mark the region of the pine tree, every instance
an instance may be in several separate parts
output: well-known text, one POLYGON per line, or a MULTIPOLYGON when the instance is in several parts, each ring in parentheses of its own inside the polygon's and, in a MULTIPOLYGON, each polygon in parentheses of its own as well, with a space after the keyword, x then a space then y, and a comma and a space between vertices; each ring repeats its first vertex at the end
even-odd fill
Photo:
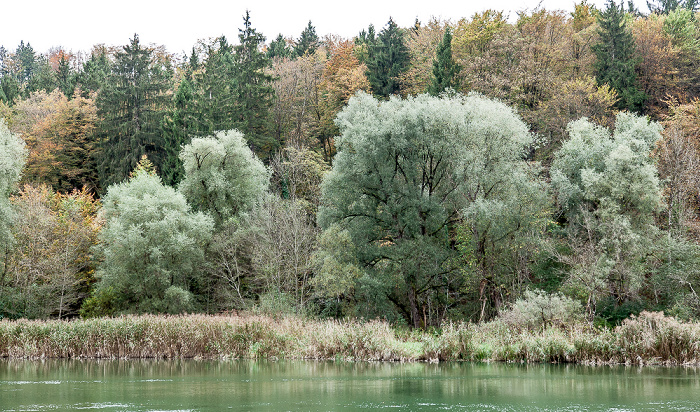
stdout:
POLYGON ((302 57, 306 54, 314 54, 319 45, 319 39, 314 26, 312 24, 309 20, 307 27, 302 31, 301 35, 294 48, 294 52, 297 57, 302 57))
POLYGON ((409 52, 404 42, 403 33, 391 17, 386 27, 379 34, 376 45, 372 52, 372 56, 367 63, 368 68, 367 75, 374 95, 379 97, 388 98, 390 95, 399 93, 400 87, 398 75, 407 69, 409 60, 409 52))
POLYGON ((447 27, 441 43, 438 45, 436 58, 433 63, 432 75, 433 73, 432 81, 427 92, 433 95, 437 95, 450 87, 455 90, 459 88, 459 80, 457 76, 461 68, 459 64, 455 63, 452 57, 452 35, 449 27, 447 27))
POLYGON ((646 96, 638 87, 635 71, 635 67, 638 61, 635 57, 635 49, 634 40, 631 33, 627 28, 625 22, 625 14, 622 6, 618 7, 612 0, 608 0, 607 8, 598 16, 599 32, 599 42, 592 47, 597 58, 594 66, 596 78, 599 86, 607 84, 617 92, 619 98, 617 108, 640 112, 646 96))
POLYGON ((163 123, 163 130, 166 150, 163 168, 162 177, 164 183, 173 186, 177 185, 184 176, 184 169, 181 161, 179 155, 181 147, 189 143, 193 136, 197 136, 200 132, 201 118, 197 112, 195 98, 195 92, 191 82, 188 78, 184 78, 178 87, 173 100, 173 106, 166 116, 163 123))
POLYGON ((117 53, 109 78, 98 96, 97 103, 99 113, 103 118, 100 127, 104 137, 102 156, 100 160, 101 172, 100 180, 103 188, 126 179, 144 154, 148 155, 161 173, 167 151, 161 128, 164 113, 169 101, 166 93, 169 88, 170 77, 168 67, 156 61, 152 49, 141 47, 138 35, 134 35, 129 45, 124 46, 122 51, 117 53))
POLYGON ((234 121, 234 126, 245 135, 251 148, 262 158, 267 159, 279 145, 270 136, 270 112, 273 100, 274 90, 271 84, 273 79, 266 71, 271 65, 271 60, 260 50, 266 38, 254 29, 251 24, 249 12, 246 11, 243 28, 239 30, 239 38, 240 44, 234 47, 233 64, 233 81, 235 106, 234 121))

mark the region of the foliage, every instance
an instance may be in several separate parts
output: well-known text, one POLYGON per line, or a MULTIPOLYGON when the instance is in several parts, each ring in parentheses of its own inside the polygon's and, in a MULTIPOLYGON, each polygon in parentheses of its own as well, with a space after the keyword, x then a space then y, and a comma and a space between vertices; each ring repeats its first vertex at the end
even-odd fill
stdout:
POLYGON ((386 26, 378 35, 377 40, 370 53, 372 57, 367 60, 367 75, 373 94, 378 97, 388 98, 390 96, 399 93, 400 89, 399 77, 401 73, 405 71, 408 65, 409 56, 408 51, 405 45, 403 32, 391 18, 386 26))
POLYGON ((97 101, 98 113, 103 119, 100 125, 100 132, 104 138, 100 161, 100 181, 103 188, 126 179, 143 155, 147 155, 161 173, 168 150, 180 149, 175 147, 166 147, 161 128, 161 124, 168 102, 166 92, 170 86, 169 72, 170 68, 169 62, 159 61, 153 49, 142 47, 138 35, 134 35, 133 39, 116 54, 109 78, 98 94, 97 101))
POLYGON ((160 178, 148 170, 147 165, 142 161, 129 180, 109 187, 103 201, 102 215, 106 224, 100 235, 100 252, 102 259, 95 277, 99 278, 96 293, 112 288, 119 301, 111 303, 121 312, 160 312, 177 313, 199 309, 206 290, 202 270, 204 263, 204 245, 210 240, 214 223, 212 218, 200 212, 192 212, 184 197, 173 188, 163 185, 160 178))
POLYGON ((561 215, 566 224, 567 244, 570 251, 559 256, 562 261, 570 266, 568 285, 570 293, 576 294, 587 302, 586 307, 590 314, 595 313, 595 299, 612 296, 619 305, 636 296, 643 286, 645 257, 658 234, 653 215, 661 209, 661 193, 659 179, 650 154, 660 135, 661 125, 627 113, 619 113, 613 133, 584 119, 571 123, 568 130, 570 137, 556 154, 550 172, 561 215))
MULTIPOLYGON (((443 306, 463 283, 455 259, 457 255, 451 238, 463 212, 484 226, 478 233, 485 232, 487 216, 484 212, 491 207, 504 212, 510 207, 500 201, 501 180, 515 171, 516 180, 529 181, 528 170, 521 158, 531 138, 522 122, 503 105, 476 95, 465 97, 432 97, 424 95, 404 100, 394 98, 382 104, 362 93, 352 99, 337 119, 342 133, 332 171, 325 178, 322 187, 322 205, 319 211, 319 223, 325 230, 336 224, 343 230, 347 230, 356 250, 359 267, 368 274, 360 279, 366 295, 378 300, 366 302, 373 305, 389 301, 415 327, 426 321, 419 313, 429 305, 443 306)), ((506 187, 519 190, 518 184, 509 179, 506 187)))
POLYGON ((458 64, 455 63, 452 57, 452 36, 449 26, 445 31, 443 39, 438 46, 436 59, 434 60, 432 74, 433 74, 432 81, 428 90, 429 94, 436 95, 448 89, 459 90, 459 80, 457 76, 461 68, 458 64))
POLYGON ((617 92, 619 99, 617 108, 639 112, 647 96, 638 87, 635 69, 639 61, 635 53, 634 40, 626 25, 625 16, 623 9, 624 5, 618 7, 613 0, 608 0, 606 8, 598 17, 599 31, 599 40, 593 47, 596 56, 595 69, 596 79, 599 85, 608 84, 617 92))
MULTIPOLYGON (((10 231, 14 216, 10 206, 9 199, 10 194, 14 191, 20 178, 22 169, 26 161, 27 153, 24 142, 7 128, 5 120, 0 118, 0 245, 3 245, 3 252, 6 253, 12 239, 10 231)), ((3 258, 3 267, 2 274, 6 273, 5 263, 3 258)))
POLYGON ((269 173, 263 164, 246 145, 242 134, 234 130, 219 133, 212 137, 195 138, 181 150, 180 157, 184 165, 185 177, 178 188, 195 210, 210 213, 218 228, 231 219, 252 210, 268 187, 269 173))
POLYGON ((92 258, 92 247, 96 245, 98 233, 102 225, 97 216, 98 202, 86 191, 75 191, 69 194, 56 193, 45 187, 34 187, 26 185, 12 201, 15 212, 13 231, 15 242, 7 257, 6 275, 2 279, 1 287, 0 311, 4 317, 46 318, 51 317, 61 318, 75 316, 92 281, 95 264, 92 258))
POLYGON ((571 299, 561 294, 548 294, 539 290, 527 290, 523 297, 517 300, 505 311, 501 314, 500 318, 511 328, 515 330, 521 330, 523 329, 532 331, 540 329, 545 329, 551 326, 562 327, 578 322, 582 319, 583 309, 580 302, 571 299))
POLYGON ((233 95, 235 104, 234 119, 234 127, 239 130, 245 135, 249 145, 259 157, 266 159, 278 148, 279 142, 272 140, 270 134, 270 111, 274 97, 274 90, 271 85, 272 77, 266 70, 271 66, 271 61, 260 49, 266 38, 254 29, 251 24, 249 12, 246 11, 243 28, 239 30, 239 40, 240 44, 233 47, 232 67, 233 95))

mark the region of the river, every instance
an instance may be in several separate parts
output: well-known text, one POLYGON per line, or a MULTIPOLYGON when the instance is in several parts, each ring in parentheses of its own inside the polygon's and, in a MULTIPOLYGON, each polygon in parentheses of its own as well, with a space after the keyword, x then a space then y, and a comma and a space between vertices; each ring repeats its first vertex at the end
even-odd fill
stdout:
POLYGON ((0 411, 301 411, 345 411, 382 409, 412 411, 683 411, 700 410, 700 368, 594 367, 568 365, 542 365, 459 363, 364 363, 288 361, 108 360, 54 360, 36 361, 0 360, 0 411))

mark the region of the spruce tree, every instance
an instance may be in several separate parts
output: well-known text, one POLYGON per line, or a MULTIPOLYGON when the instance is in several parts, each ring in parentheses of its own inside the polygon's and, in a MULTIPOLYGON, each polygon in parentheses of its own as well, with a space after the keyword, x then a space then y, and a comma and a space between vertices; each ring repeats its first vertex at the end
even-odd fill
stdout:
POLYGON ((164 113, 169 101, 166 93, 170 86, 170 78, 168 68, 156 61, 151 49, 142 47, 136 34, 133 39, 117 53, 108 79, 97 98, 98 111, 103 118, 100 127, 103 140, 102 156, 100 160, 101 184, 105 188, 114 183, 118 183, 126 179, 144 155, 151 159, 160 173, 167 153, 161 127, 164 113))
POLYGON ((109 61, 106 54, 106 49, 92 51, 90 58, 83 64, 82 71, 76 76, 77 87, 79 87, 81 91, 82 97, 86 98, 90 97, 91 92, 98 92, 106 82, 106 80, 111 70, 109 61))
POLYGON ((616 105, 617 108, 640 112, 646 96, 643 91, 638 88, 635 70, 638 60, 635 56, 635 44, 631 33, 626 26, 623 6, 618 7, 612 0, 608 0, 607 7, 598 17, 599 31, 599 42, 592 47, 597 60, 594 65, 596 79, 599 86, 607 84, 615 90, 619 99, 616 105))
POLYGON ((271 66, 271 60, 260 50, 266 38, 255 30, 251 24, 249 12, 246 11, 243 28, 239 30, 239 38, 240 44, 234 47, 233 64, 233 94, 235 102, 234 126, 246 136, 249 146, 263 159, 267 159, 275 150, 278 144, 270 136, 270 110, 273 102, 274 90, 272 86, 272 76, 265 71, 271 66))
POLYGON ((437 95, 450 87, 455 90, 459 88, 459 80, 457 76, 461 68, 459 64, 455 63, 452 57, 452 35, 449 27, 447 27, 441 43, 438 45, 436 58, 433 63, 432 75, 433 73, 432 81, 427 91, 433 95, 437 95))
POLYGON ((314 26, 312 24, 309 20, 307 27, 302 31, 301 35, 294 48, 294 52, 297 57, 302 57, 306 54, 313 54, 319 46, 319 39, 314 26))
POLYGON ((273 59, 277 57, 284 58, 291 57, 292 51, 287 47, 287 43, 282 34, 278 34, 277 38, 271 42, 267 50, 266 54, 269 59, 273 59))
POLYGON ((400 88, 398 77, 401 73, 407 69, 409 60, 409 53, 405 44, 402 30, 398 27, 391 17, 386 27, 379 34, 376 44, 371 53, 372 55, 367 64, 368 68, 367 75, 372 91, 375 96, 386 98, 399 92, 400 88))
POLYGON ((233 129, 235 122, 235 85, 233 47, 229 43, 225 36, 221 36, 212 45, 208 47, 206 60, 202 63, 201 68, 193 77, 193 84, 196 96, 196 112, 199 118, 196 135, 200 136, 209 135, 217 131, 233 129))

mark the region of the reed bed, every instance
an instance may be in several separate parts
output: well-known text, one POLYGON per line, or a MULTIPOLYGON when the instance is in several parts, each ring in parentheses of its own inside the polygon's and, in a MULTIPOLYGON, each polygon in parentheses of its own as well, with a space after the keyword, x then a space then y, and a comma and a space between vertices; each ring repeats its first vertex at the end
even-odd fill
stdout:
POLYGON ((254 315, 193 315, 171 316, 148 315, 62 321, 0 320, 0 357, 33 359, 50 358, 168 358, 227 359, 231 358, 298 359, 357 361, 470 361, 535 362, 567 362, 591 364, 685 365, 700 364, 700 325, 696 323, 683 323, 659 313, 644 312, 638 316, 630 318, 613 330, 594 328, 585 323, 545 327, 538 330, 522 329, 498 320, 483 324, 461 323, 447 323, 438 331, 409 331, 396 329, 384 322, 353 320, 312 320, 299 317, 274 318, 254 315))

